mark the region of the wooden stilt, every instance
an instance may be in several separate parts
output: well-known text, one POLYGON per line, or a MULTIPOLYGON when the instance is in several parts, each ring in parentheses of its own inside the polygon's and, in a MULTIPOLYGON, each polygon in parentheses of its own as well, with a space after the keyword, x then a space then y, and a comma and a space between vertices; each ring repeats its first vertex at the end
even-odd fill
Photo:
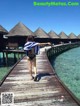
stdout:
POLYGON ((19 59, 19 52, 18 54, 18 61, 19 59))
POLYGON ((6 51, 6 66, 8 66, 8 53, 6 51))
POLYGON ((5 53, 3 51, 3 65, 5 66, 6 65, 5 58, 5 53))
POLYGON ((16 54, 15 52, 14 55, 14 63, 17 61, 16 54))

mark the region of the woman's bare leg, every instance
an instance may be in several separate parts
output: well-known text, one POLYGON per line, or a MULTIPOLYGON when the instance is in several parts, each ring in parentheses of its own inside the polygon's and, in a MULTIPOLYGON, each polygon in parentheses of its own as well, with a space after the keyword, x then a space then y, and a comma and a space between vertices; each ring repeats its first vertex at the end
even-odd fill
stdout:
POLYGON ((36 64, 36 56, 33 60, 33 65, 35 77, 37 75, 37 71, 36 64))
POLYGON ((31 62, 28 58, 28 66, 30 74, 31 78, 32 76, 32 60, 31 62))

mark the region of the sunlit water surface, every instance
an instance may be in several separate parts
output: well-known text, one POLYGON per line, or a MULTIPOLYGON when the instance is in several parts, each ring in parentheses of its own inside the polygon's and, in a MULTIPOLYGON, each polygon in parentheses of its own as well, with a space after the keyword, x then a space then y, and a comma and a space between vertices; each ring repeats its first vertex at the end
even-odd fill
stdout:
POLYGON ((52 62, 53 67, 54 67, 56 72, 57 72, 58 75, 61 79, 68 87, 80 100, 80 47, 76 48, 75 48, 61 54, 55 59, 55 62, 52 62))

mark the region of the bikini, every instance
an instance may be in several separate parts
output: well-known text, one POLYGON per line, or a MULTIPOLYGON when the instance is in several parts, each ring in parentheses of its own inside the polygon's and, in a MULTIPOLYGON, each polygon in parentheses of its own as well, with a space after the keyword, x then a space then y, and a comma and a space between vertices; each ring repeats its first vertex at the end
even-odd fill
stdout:
POLYGON ((29 50, 27 53, 27 55, 29 58, 29 60, 33 60, 36 56, 37 55, 31 52, 33 51, 29 50))
POLYGON ((37 56, 33 55, 32 56, 28 56, 30 61, 31 60, 32 60, 37 56))

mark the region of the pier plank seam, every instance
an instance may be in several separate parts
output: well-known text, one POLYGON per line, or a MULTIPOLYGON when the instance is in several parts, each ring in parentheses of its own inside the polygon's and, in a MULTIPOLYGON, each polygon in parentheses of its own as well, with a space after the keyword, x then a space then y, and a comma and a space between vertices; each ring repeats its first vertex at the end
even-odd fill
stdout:
POLYGON ((0 93, 3 92, 13 92, 15 96, 14 101, 14 106, 78 106, 78 105, 71 97, 61 85, 55 76, 54 72, 51 67, 50 68, 49 62, 47 58, 47 56, 44 50, 45 49, 42 49, 40 54, 37 57, 37 66, 39 81, 34 82, 33 80, 30 80, 30 78, 29 74, 27 61, 26 57, 23 58, 11 72, 5 80, 1 87, 0 88, 0 93))

